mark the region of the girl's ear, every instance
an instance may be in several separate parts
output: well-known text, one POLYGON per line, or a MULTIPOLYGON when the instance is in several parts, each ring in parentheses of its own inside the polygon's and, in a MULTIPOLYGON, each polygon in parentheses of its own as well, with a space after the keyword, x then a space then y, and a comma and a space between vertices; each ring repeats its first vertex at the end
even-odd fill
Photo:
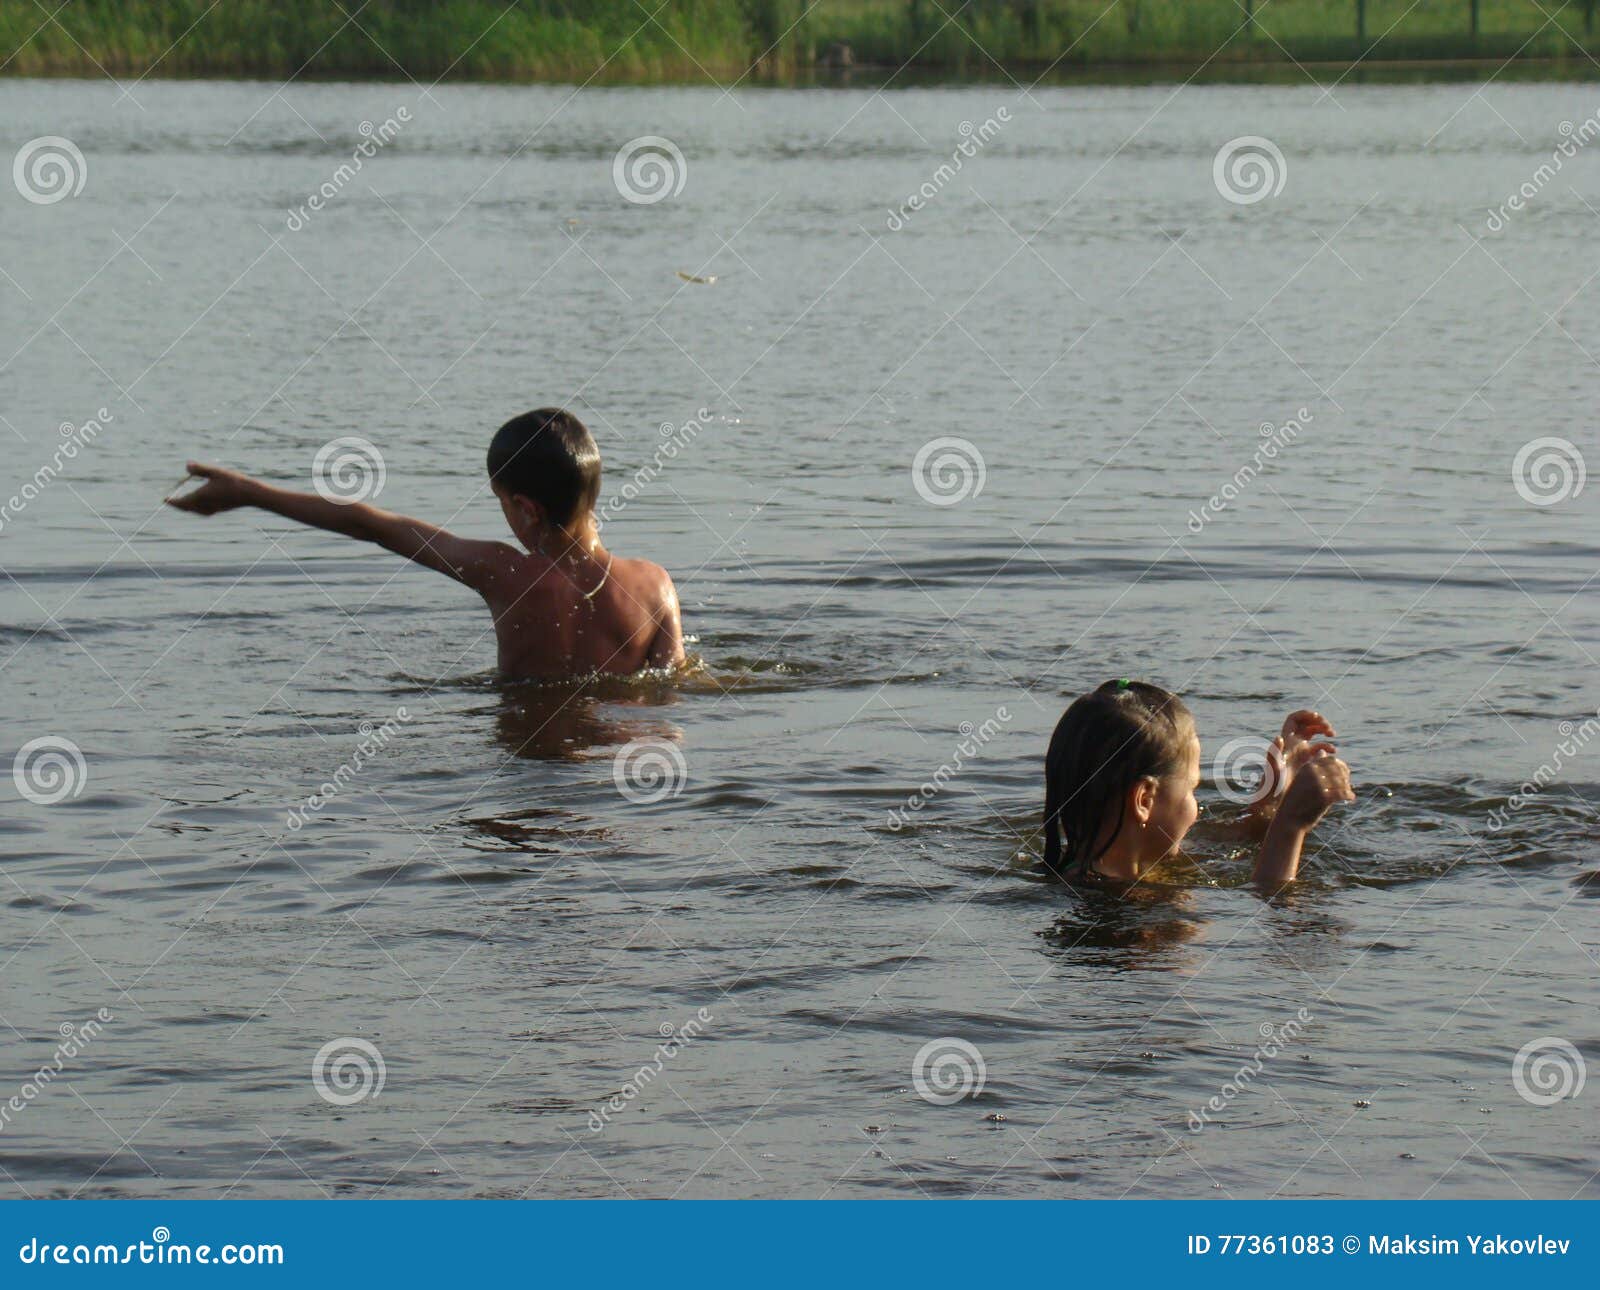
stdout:
POLYGON ((1159 781, 1151 776, 1143 776, 1130 788, 1130 804, 1134 818, 1142 825, 1148 823, 1156 803, 1159 781))

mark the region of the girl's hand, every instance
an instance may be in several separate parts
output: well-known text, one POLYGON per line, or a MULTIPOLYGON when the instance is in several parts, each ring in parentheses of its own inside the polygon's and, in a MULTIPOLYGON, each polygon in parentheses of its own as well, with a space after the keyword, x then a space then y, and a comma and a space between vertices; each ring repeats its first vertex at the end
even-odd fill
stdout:
POLYGON ((1300 760, 1300 765, 1283 798, 1274 821, 1274 827, 1304 832, 1313 828, 1335 803, 1355 800, 1348 765, 1337 756, 1329 745, 1308 746, 1300 760))
POLYGON ((1286 792, 1296 773, 1321 749, 1334 750, 1332 743, 1316 742, 1320 739, 1331 739, 1335 734, 1332 726, 1321 714, 1310 710, 1298 710, 1288 715, 1278 736, 1273 740, 1268 752, 1270 767, 1270 790, 1265 796, 1265 802, 1280 797, 1286 792))
POLYGON ((251 501, 251 489, 256 481, 241 472, 190 461, 187 465, 189 478, 198 478, 204 481, 201 487, 181 496, 168 496, 164 501, 175 508, 203 516, 209 516, 248 505, 251 501))

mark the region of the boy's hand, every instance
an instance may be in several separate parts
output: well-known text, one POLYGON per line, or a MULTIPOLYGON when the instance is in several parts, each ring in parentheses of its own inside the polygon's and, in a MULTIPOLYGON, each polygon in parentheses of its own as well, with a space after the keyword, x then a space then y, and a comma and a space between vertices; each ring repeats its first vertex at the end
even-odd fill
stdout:
POLYGON ((1316 745, 1308 750, 1300 760, 1299 773, 1295 774, 1278 808, 1274 826, 1309 832, 1335 803, 1355 800, 1348 767, 1328 745, 1316 745))
POLYGON ((241 472, 190 461, 187 465, 189 478, 198 478, 204 481, 200 487, 182 496, 172 495, 164 499, 167 505, 202 516, 209 516, 250 504, 250 491, 255 481, 241 472))

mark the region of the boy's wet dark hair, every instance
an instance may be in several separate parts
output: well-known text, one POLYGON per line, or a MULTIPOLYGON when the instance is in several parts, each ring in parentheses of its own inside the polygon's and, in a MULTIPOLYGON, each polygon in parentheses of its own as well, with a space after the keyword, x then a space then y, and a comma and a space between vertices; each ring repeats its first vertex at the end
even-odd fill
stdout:
POLYGON ((1065 877, 1088 872, 1121 828, 1129 789, 1144 776, 1163 778, 1184 772, 1195 731, 1192 715, 1178 696, 1156 685, 1135 681, 1109 681, 1073 702, 1057 724, 1047 751, 1044 823, 1044 863, 1054 874, 1065 877), (1116 822, 1105 832, 1111 803, 1116 804, 1116 822))
POLYGON ((543 408, 517 416, 504 424, 495 435, 488 450, 487 465, 491 481, 514 495, 521 495, 539 503, 552 523, 563 525, 595 508, 601 483, 601 457, 591 433, 576 416, 560 408, 543 408))

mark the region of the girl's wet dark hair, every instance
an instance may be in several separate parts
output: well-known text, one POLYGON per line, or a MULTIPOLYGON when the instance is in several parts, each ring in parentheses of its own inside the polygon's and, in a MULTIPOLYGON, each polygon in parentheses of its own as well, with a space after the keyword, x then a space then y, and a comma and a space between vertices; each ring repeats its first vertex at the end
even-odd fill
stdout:
POLYGON ((1163 778, 1184 772, 1194 729, 1193 717, 1178 695, 1155 685, 1137 681, 1109 681, 1071 704, 1054 729, 1047 753, 1044 822, 1044 863, 1058 877, 1087 872, 1120 831, 1129 789, 1143 777, 1163 778), (1112 803, 1116 810, 1115 823, 1104 833, 1112 803))
POLYGON ((541 504, 552 523, 563 525, 595 508, 601 483, 601 455, 589 431, 576 416, 560 408, 543 408, 514 417, 498 430, 488 450, 487 467, 492 482, 541 504))

